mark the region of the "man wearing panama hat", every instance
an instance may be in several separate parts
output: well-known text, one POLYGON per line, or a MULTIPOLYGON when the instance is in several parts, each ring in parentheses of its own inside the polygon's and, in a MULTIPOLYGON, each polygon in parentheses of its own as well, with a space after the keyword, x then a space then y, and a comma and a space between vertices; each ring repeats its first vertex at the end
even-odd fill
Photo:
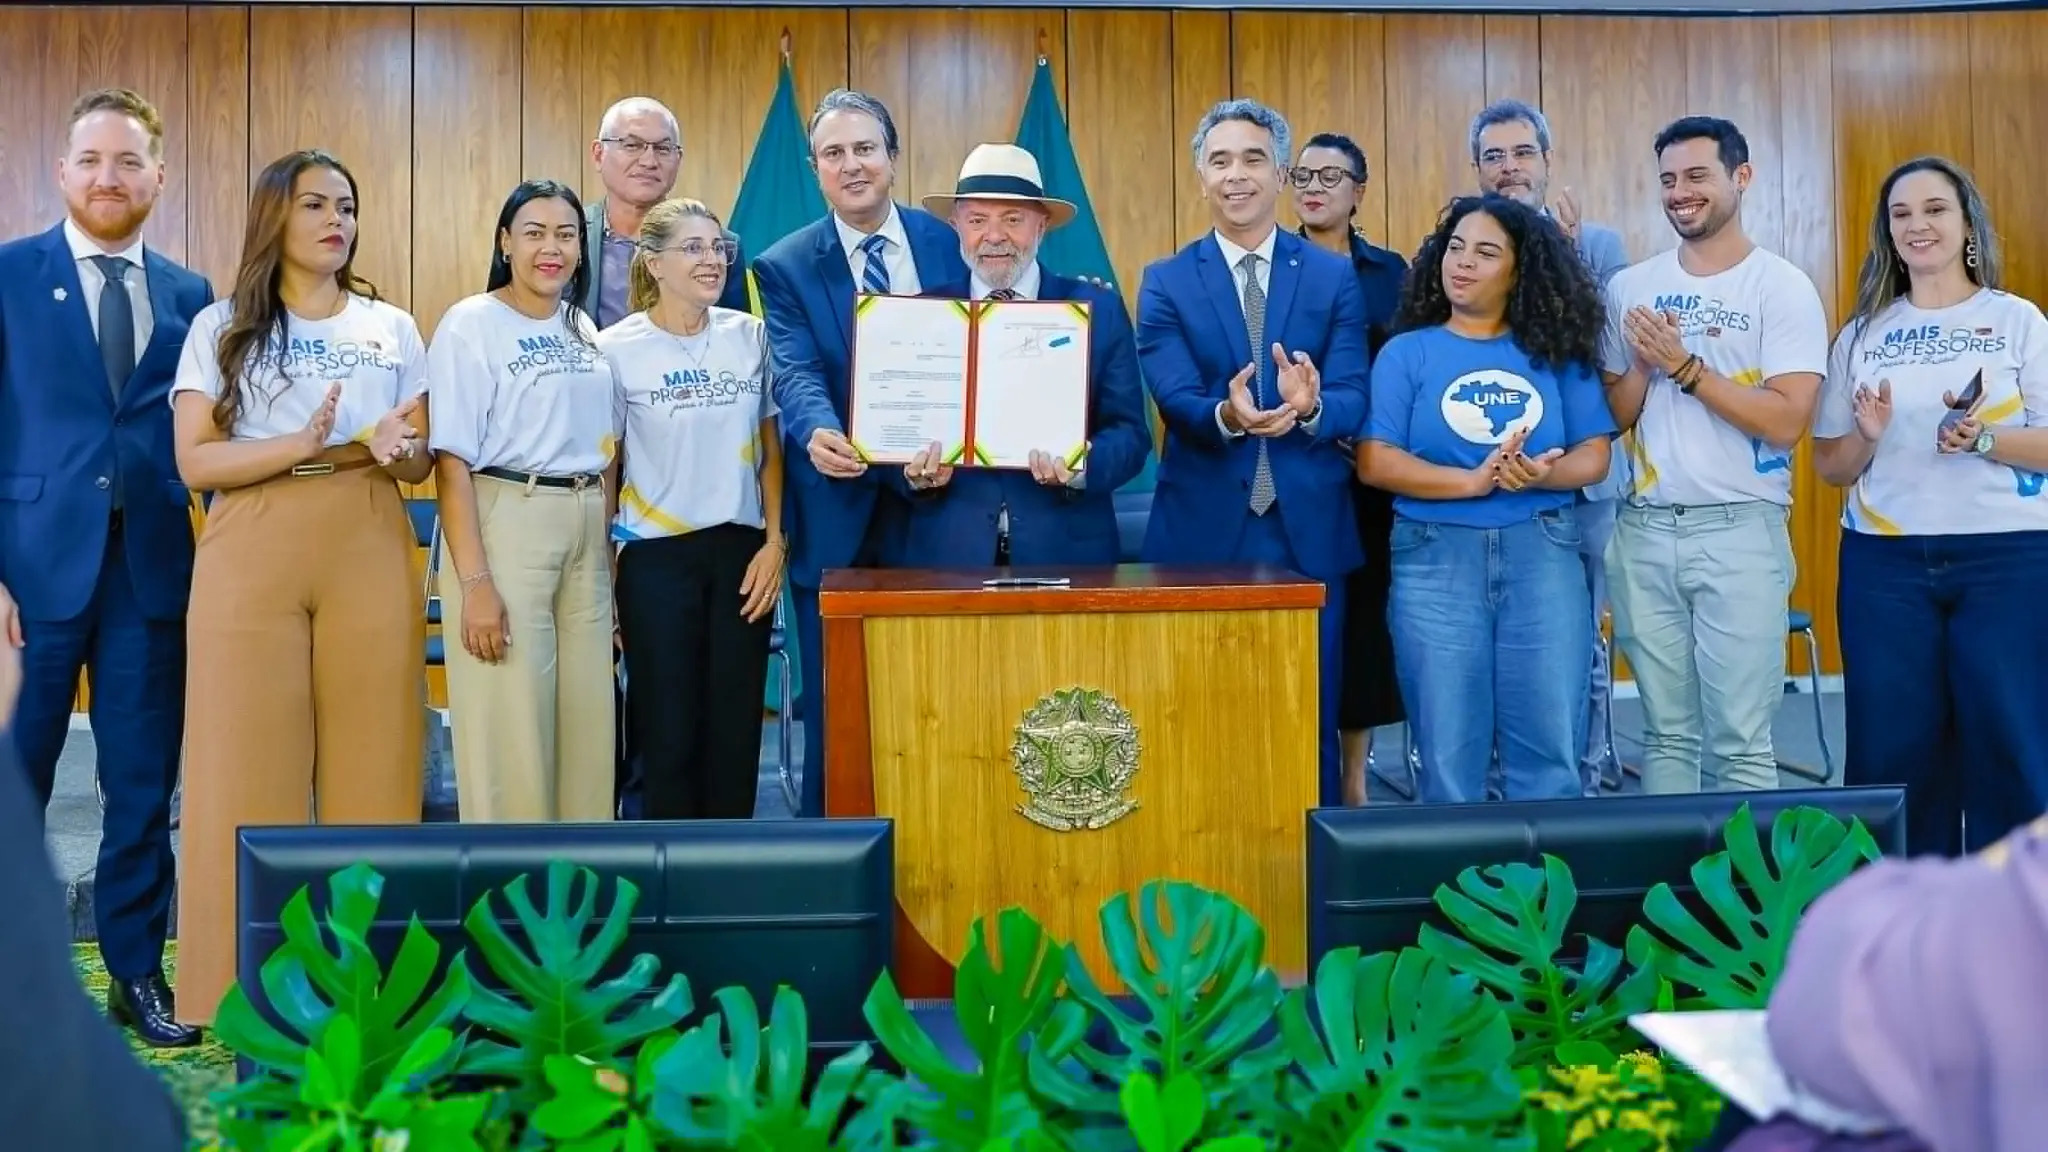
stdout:
POLYGON ((1057 275, 1040 265, 1036 255, 1046 233, 1073 220, 1075 205, 1045 193, 1037 158, 1016 144, 977 145, 963 164, 954 192, 923 197, 925 209, 950 221, 959 236, 966 280, 929 286, 924 294, 955 299, 1074 300, 1090 304, 1088 447, 1077 468, 1068 467, 1059 444, 1031 454, 1030 470, 956 469, 938 462, 938 444, 918 454, 900 473, 912 502, 903 560, 910 567, 979 567, 991 565, 1115 565, 1119 543, 1111 494, 1141 471, 1151 448, 1131 322, 1122 299, 1102 285, 1057 275))

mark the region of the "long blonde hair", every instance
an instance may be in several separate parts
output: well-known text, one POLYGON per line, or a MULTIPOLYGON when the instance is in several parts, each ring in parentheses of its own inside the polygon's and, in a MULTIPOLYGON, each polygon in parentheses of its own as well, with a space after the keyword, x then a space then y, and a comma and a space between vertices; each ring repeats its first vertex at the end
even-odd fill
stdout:
POLYGON ((724 233, 722 220, 702 202, 694 199, 679 198, 662 201, 647 212, 640 229, 635 252, 629 267, 628 308, 631 313, 651 309, 659 300, 659 284, 647 266, 650 257, 669 246, 685 219, 695 217, 709 220, 724 233))

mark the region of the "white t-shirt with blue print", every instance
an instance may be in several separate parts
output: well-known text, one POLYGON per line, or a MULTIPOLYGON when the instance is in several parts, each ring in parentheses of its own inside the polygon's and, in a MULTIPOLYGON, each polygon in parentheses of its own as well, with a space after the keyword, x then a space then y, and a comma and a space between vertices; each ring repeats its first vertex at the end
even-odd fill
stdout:
MULTIPOLYGON (((369 442, 380 419, 401 402, 427 391, 428 352, 413 316, 390 303, 350 294, 338 315, 321 319, 287 317, 285 343, 272 332, 246 364, 241 379, 241 406, 229 439, 248 442, 294 434, 304 430, 333 384, 341 385, 334 423, 324 446, 369 442)), ((170 396, 174 405, 180 392, 197 392, 217 402, 225 385, 218 357, 219 336, 231 317, 233 300, 223 298, 196 315, 183 348, 170 396)))
MULTIPOLYGON (((1554 448, 1567 450, 1589 439, 1617 434, 1600 380, 1589 365, 1538 368, 1509 335, 1481 340, 1436 327, 1401 333, 1385 344, 1373 368, 1367 438, 1394 446, 1426 462, 1452 468, 1474 468, 1517 431, 1528 430, 1524 451, 1532 457, 1554 448)), ((1497 489, 1476 499, 1432 500, 1396 495, 1396 514, 1416 520, 1479 528, 1507 527, 1577 500, 1576 490, 1531 489, 1518 492, 1497 489)))
MULTIPOLYGON (((1623 270, 1610 282, 1607 293, 1608 322, 1602 355, 1604 372, 1618 376, 1628 371, 1634 354, 1624 335, 1623 316, 1636 305, 1676 315, 1684 346, 1713 372, 1743 387, 1760 387, 1768 379, 1794 373, 1826 373, 1829 333, 1823 303, 1809 276, 1786 259, 1756 247, 1740 263, 1713 276, 1697 277, 1683 269, 1674 248, 1623 270)), ((1756 502, 1791 504, 1791 449, 1766 443, 1729 423, 1659 370, 1652 370, 1640 418, 1621 441, 1629 457, 1631 483, 1621 496, 1632 502, 1666 506, 1756 502)))
POLYGON ((2048 320, 2032 301, 2000 291, 1981 289, 1968 299, 1947 308, 1926 311, 1900 298, 1864 325, 1851 321, 1838 336, 1813 426, 1814 437, 1829 440, 1854 434, 1854 396, 1859 387, 1874 391, 1889 380, 1893 413, 1867 467, 1849 493, 1842 520, 1845 529, 1876 535, 1949 535, 2048 529, 2048 477, 1970 453, 1943 454, 1936 451, 1937 430, 1946 413, 1943 392, 1963 395, 1975 373, 1983 373, 1983 399, 1976 416, 1995 437, 2001 428, 2048 426, 2048 320))
POLYGON ((772 399, 771 360, 763 321, 746 313, 712 306, 702 332, 683 337, 657 326, 645 312, 633 313, 599 335, 598 343, 620 376, 626 405, 622 484, 612 536, 621 542, 674 536, 727 523, 756 528, 765 527, 761 482, 761 424, 779 413, 772 399))

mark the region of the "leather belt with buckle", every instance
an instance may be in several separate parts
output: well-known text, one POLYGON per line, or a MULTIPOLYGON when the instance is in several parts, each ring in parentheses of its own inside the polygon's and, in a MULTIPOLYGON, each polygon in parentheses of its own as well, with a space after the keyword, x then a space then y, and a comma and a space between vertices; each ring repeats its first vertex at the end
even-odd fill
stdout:
POLYGON ((354 458, 338 460, 314 460, 295 465, 289 470, 289 475, 295 477, 312 477, 332 475, 336 473, 370 467, 375 462, 367 457, 358 456, 354 458))
POLYGON ((581 474, 570 476, 556 476, 533 473, 495 466, 490 466, 475 470, 477 474, 522 485, 577 490, 597 486, 601 478, 594 474, 581 474))

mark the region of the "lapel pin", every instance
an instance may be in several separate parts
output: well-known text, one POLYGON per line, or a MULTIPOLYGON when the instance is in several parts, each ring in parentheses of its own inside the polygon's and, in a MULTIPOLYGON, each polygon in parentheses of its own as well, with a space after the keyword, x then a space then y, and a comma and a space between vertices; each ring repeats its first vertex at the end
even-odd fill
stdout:
POLYGON ((56 301, 61 302, 65 301, 69 295, 63 287, 58 287, 53 290, 53 297, 56 301))
POLYGON ((1294 258, 1290 258, 1289 263, 1290 267, 1296 267, 1299 263, 1298 259, 1294 258))

